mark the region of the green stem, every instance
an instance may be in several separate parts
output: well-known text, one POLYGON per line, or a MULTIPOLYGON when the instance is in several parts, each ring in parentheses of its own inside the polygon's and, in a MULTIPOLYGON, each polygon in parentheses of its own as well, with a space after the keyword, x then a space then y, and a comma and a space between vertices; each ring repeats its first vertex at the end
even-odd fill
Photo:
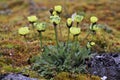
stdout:
POLYGON ((40 46, 42 49, 42 32, 39 32, 40 40, 40 46))
POLYGON ((76 42, 78 40, 78 36, 76 35, 74 35, 74 41, 76 42))
POLYGON ((58 49, 59 44, 58 43, 58 39, 57 28, 58 27, 54 26, 55 36, 57 47, 58 49))
POLYGON ((78 35, 76 35, 75 38, 75 47, 77 45, 78 39, 78 35))
POLYGON ((77 28, 79 26, 79 22, 77 22, 77 28))
POLYGON ((33 30, 34 28, 34 23, 31 23, 33 30))
POLYGON ((35 29, 34 23, 31 23, 32 29, 35 33, 36 30, 35 29))
POLYGON ((27 35, 23 35, 25 43, 25 51, 27 51, 28 47, 26 36, 27 35))
POLYGON ((76 51, 78 38, 78 35, 73 35, 74 41, 75 41, 74 46, 74 50, 76 51))
POLYGON ((32 27, 31 26, 32 32, 31 36, 32 34, 33 37, 33 41, 35 38, 36 33, 37 35, 36 30, 34 24, 35 23, 31 23, 32 27))
POLYGON ((73 41, 75 41, 75 35, 73 35, 73 41))
POLYGON ((92 41, 94 41, 95 37, 96 36, 92 34, 92 41))
POLYGON ((60 35, 61 39, 60 40, 64 39, 63 38, 62 31, 60 24, 59 25, 60 35))
POLYGON ((69 39, 70 33, 70 29, 68 27, 68 40, 67 38, 68 42, 69 44, 69 39))
POLYGON ((85 36, 81 42, 85 40, 85 38, 86 40, 89 35, 90 35, 91 31, 89 31, 86 36, 85 36))

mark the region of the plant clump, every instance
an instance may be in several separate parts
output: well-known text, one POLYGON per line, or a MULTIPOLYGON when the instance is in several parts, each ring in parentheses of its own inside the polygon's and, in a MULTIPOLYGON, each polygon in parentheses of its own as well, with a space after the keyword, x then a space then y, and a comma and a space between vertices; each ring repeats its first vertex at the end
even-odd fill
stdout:
MULTIPOLYGON (((80 29, 79 24, 83 19, 84 17, 81 15, 77 15, 79 14, 74 15, 74 17, 70 18, 67 19, 66 24, 68 28, 68 39, 67 43, 65 42, 60 42, 58 39, 57 25, 59 25, 61 20, 60 14, 62 11, 62 7, 60 6, 55 6, 53 10, 52 8, 50 11, 51 15, 50 17, 50 21, 53 25, 55 33, 56 45, 43 46, 44 50, 41 55, 34 57, 32 61, 33 61, 32 69, 38 72, 39 74, 47 79, 50 79, 56 76, 58 73, 63 72, 69 72, 73 74, 78 73, 87 73, 86 59, 87 61, 91 56, 91 47, 95 45, 95 42, 91 41, 92 42, 87 41, 89 42, 84 46, 80 46, 79 39, 78 37, 81 32, 81 27, 80 29), (73 42, 69 40, 70 32, 73 36, 73 42), (73 22, 77 23, 75 27, 73 23, 73 22), (53 15, 53 12, 56 11, 55 15, 53 15)), ((35 22, 35 24, 37 30, 41 30, 45 28, 44 27, 42 24, 37 25, 35 22), (43 27, 41 27, 42 25, 43 27)), ((98 20, 94 20, 94 22, 96 21, 98 20)), ((42 42, 41 43, 42 45, 42 42)))
MULTIPOLYGON (((51 79, 55 77, 57 75, 62 72, 68 72, 72 74, 75 74, 88 73, 88 66, 86 65, 88 61, 91 57, 92 50, 91 48, 97 44, 94 42, 94 38, 96 35, 97 31, 99 28, 98 23, 97 25, 98 18, 94 16, 93 15, 90 19, 91 24, 89 28, 88 33, 85 37, 81 42, 82 42, 86 39, 87 40, 87 38, 90 34, 92 37, 92 39, 87 42, 86 45, 82 46, 80 44, 79 40, 80 40, 79 36, 82 31, 81 27, 79 27, 79 25, 82 21, 84 18, 84 16, 76 13, 70 18, 70 16, 66 21, 66 25, 68 29, 68 38, 67 42, 60 42, 58 38, 58 30, 57 30, 59 26, 61 21, 61 17, 60 15, 62 11, 62 6, 58 5, 51 9, 50 11, 51 15, 50 16, 50 21, 53 25, 54 29, 56 44, 57 45, 53 45, 45 46, 44 45, 42 41, 43 36, 44 37, 42 34, 46 29, 46 23, 44 22, 37 22, 38 18, 35 16, 28 17, 28 21, 31 22, 31 20, 32 20, 34 28, 38 31, 40 39, 40 45, 41 49, 43 49, 41 53, 43 54, 41 54, 36 56, 30 60, 32 64, 31 69, 37 71, 38 73, 38 74, 46 78, 47 79, 51 79), (72 34, 73 38, 72 42, 69 38, 70 34, 70 33, 72 34), (74 23, 76 24, 73 24, 74 23)), ((87 79, 87 77, 81 76, 80 75, 80 79, 83 80, 87 79)), ((25 28, 23 31, 24 32, 25 28)), ((91 76, 90 78, 92 78, 91 76)), ((96 78, 95 80, 97 80, 96 78)))
POLYGON ((89 52, 86 48, 82 48, 79 46, 79 42, 78 44, 73 43, 69 43, 67 46, 65 43, 61 43, 60 45, 59 43, 59 47, 57 50, 56 46, 52 46, 44 47, 44 52, 38 57, 40 58, 37 58, 32 67, 32 69, 36 71, 41 75, 49 79, 50 78, 54 77, 56 75, 60 72, 64 71, 74 73, 84 73, 88 70, 86 70, 86 65, 84 65, 85 63, 85 59, 90 57, 89 52))

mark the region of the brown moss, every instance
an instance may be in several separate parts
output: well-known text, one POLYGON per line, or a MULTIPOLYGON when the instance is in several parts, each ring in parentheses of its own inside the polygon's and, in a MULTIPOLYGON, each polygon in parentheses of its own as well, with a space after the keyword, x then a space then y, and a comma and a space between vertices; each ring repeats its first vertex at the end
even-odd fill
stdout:
POLYGON ((54 79, 55 80, 101 80, 100 77, 87 74, 73 74, 65 72, 62 72, 58 74, 54 79))
POLYGON ((96 76, 91 76, 91 80, 101 80, 100 77, 96 76))

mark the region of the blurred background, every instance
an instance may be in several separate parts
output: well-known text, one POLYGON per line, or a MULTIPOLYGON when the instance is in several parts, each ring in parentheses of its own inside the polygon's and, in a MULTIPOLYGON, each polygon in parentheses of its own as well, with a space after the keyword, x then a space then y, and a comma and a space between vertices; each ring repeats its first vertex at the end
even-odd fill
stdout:
POLYGON ((85 13, 87 21, 89 21, 89 19, 88 18, 93 15, 97 16, 99 18, 99 22, 108 24, 110 26, 116 29, 116 30, 120 30, 120 19, 120 13, 119 4, 120 6, 119 0, 0 0, 0 23, 4 23, 6 22, 8 23, 13 22, 15 21, 20 23, 22 18, 23 19, 29 15, 33 14, 38 16, 42 20, 43 18, 43 20, 48 18, 50 14, 49 13, 49 9, 58 4, 62 5, 64 9, 62 15, 63 16, 66 18, 70 16, 75 12, 78 12, 85 13), (18 20, 20 21, 17 21, 18 20))

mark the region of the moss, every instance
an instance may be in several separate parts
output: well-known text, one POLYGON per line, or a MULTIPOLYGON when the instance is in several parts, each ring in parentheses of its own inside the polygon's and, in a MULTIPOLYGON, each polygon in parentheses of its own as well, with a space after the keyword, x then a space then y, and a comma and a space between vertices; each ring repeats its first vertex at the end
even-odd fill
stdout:
POLYGON ((7 65, 3 62, 0 62, 0 68, 4 66, 5 66, 7 65))
POLYGON ((8 44, 6 45, 5 46, 5 47, 10 49, 15 47, 14 46, 13 44, 8 44))
POLYGON ((0 73, 2 73, 13 72, 18 73, 16 72, 21 72, 21 68, 17 67, 13 67, 10 65, 5 65, 1 68, 0 73))
POLYGON ((94 80, 101 80, 100 77, 96 76, 91 76, 91 79, 94 80))
POLYGON ((65 72, 62 72, 58 74, 54 79, 55 80, 101 80, 100 77, 96 76, 93 76, 89 74, 73 74, 65 72))
POLYGON ((88 76, 87 78, 86 75, 77 75, 79 76, 75 79, 78 80, 88 80, 88 76))
POLYGON ((71 74, 64 72, 62 72, 58 74, 55 78, 55 80, 69 80, 69 75, 71 74))
POLYGON ((35 78, 40 78, 38 79, 42 80, 40 79, 45 80, 43 77, 39 76, 37 72, 28 70, 27 69, 24 73, 24 74, 28 74, 30 77, 35 78))
POLYGON ((120 39, 116 38, 114 38, 116 37, 112 35, 116 33, 115 32, 109 33, 106 32, 102 30, 100 30, 95 34, 97 35, 92 35, 91 33, 89 37, 88 35, 88 39, 93 41, 97 44, 91 49, 94 51, 96 51, 100 53, 103 52, 110 52, 108 53, 114 52, 118 52, 120 46, 118 40, 120 39))
POLYGON ((5 64, 6 61, 4 56, 1 56, 0 58, 0 62, 4 62, 5 64))

